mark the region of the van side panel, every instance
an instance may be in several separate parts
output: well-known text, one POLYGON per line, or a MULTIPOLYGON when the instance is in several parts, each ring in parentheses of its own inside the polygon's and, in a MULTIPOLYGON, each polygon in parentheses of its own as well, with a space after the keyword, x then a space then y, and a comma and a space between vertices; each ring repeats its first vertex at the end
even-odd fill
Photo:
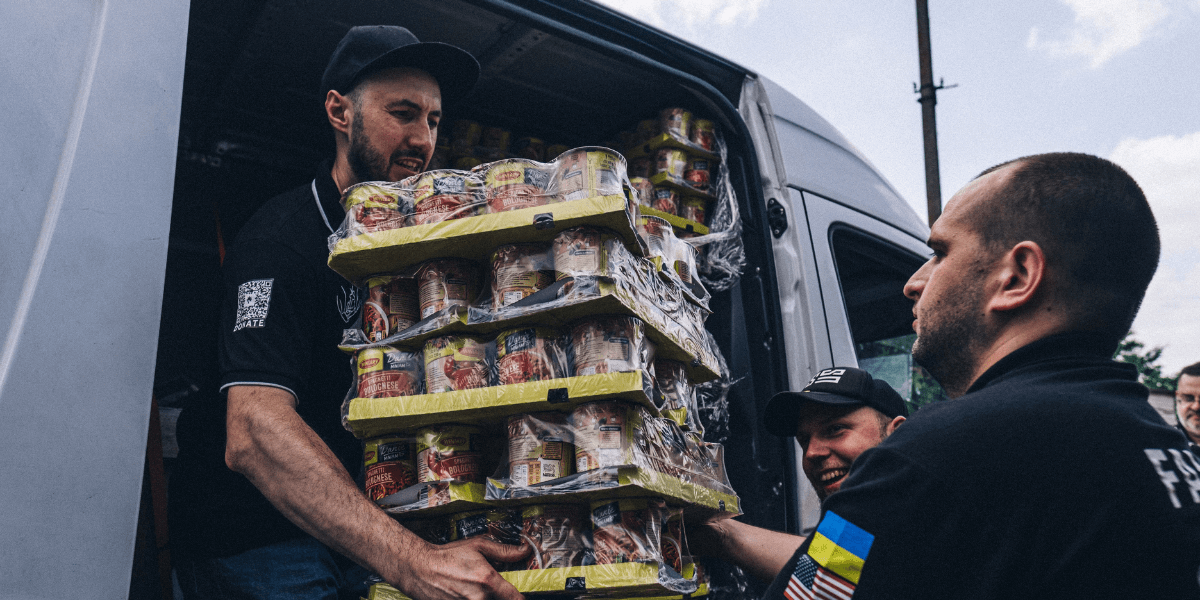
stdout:
POLYGON ((0 184, 0 402, 0 595, 25 598, 126 597, 128 592, 143 469, 172 196, 189 6, 187 1, 78 0, 55 3, 54 9, 34 0, 6 0, 0 25, 0 87, 6 91, 6 110, 0 114, 0 162, 5 168, 0 184))

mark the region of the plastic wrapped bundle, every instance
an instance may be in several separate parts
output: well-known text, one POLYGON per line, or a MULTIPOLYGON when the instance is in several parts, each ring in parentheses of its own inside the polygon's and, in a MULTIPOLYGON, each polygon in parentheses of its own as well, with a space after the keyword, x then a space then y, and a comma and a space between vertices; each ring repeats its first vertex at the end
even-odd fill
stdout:
POLYGON ((347 235, 353 235, 383 231, 405 227, 409 222, 413 212, 414 197, 411 189, 402 183, 396 184, 385 182, 370 182, 352 186, 344 192, 342 200, 343 209, 347 212, 347 235))
POLYGON ((499 385, 505 385, 562 378, 569 376, 569 367, 564 338, 560 332, 554 329, 537 327, 525 327, 503 331, 496 337, 497 376, 499 385))
POLYGON ((492 369, 489 362, 490 341, 480 337, 457 335, 448 335, 429 339, 424 346, 424 356, 426 383, 426 393, 435 393, 487 387, 492 384, 492 369))
POLYGON ((591 504, 593 548, 596 564, 601 565, 635 562, 664 562, 661 547, 661 534, 663 526, 669 514, 665 501, 660 498, 632 498, 626 499, 597 501, 591 504))
POLYGON ((523 525, 520 539, 532 548, 532 553, 522 566, 527 570, 534 570, 583 566, 591 562, 590 520, 583 506, 559 504, 525 506, 522 512, 523 525))
POLYGON ((410 327, 420 320, 420 300, 416 281, 413 277, 390 276, 386 275, 367 279, 368 296, 362 310, 362 331, 368 341, 377 342, 410 327))
POLYGON ((679 362, 665 359, 655 359, 654 366, 656 388, 662 401, 659 408, 663 416, 673 421, 686 431, 704 433, 698 417, 696 390, 687 380, 685 364, 679 362))
POLYGON ((507 428, 510 482, 515 486, 528 486, 569 475, 575 471, 575 453, 572 433, 568 425, 567 415, 555 411, 509 416, 507 428))
POLYGON ((616 315, 602 315, 577 321, 571 328, 571 344, 574 375, 585 375, 629 371, 640 369, 648 370, 652 364, 654 353, 653 347, 646 337, 646 323, 635 317, 616 315))
POLYGON ((485 479, 484 450, 484 443, 481 430, 474 426, 455 424, 446 424, 422 428, 415 432, 417 478, 417 482, 436 482, 451 481, 480 483, 485 479))

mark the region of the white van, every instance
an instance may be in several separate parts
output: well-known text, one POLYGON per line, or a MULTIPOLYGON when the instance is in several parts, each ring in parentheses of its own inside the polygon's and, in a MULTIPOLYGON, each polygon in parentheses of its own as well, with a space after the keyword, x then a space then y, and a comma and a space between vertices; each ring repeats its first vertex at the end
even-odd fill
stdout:
POLYGON ((802 387, 819 367, 861 364, 904 390, 923 392, 902 339, 911 332, 911 306, 900 289, 927 254, 927 227, 862 155, 825 120, 781 87, 742 67, 587 0, 352 0, 340 2, 260 0, 131 1, 5 2, 0 11, 0 76, 5 94, 0 194, 0 321, 6 325, 0 356, 0 597, 155 597, 157 557, 163 548, 163 522, 152 519, 159 479, 147 465, 147 431, 151 431, 151 465, 157 462, 157 431, 149 429, 152 393, 167 412, 187 395, 204 393, 214 370, 221 245, 263 201, 310 178, 315 163, 333 149, 317 83, 333 47, 352 24, 403 24, 424 41, 443 41, 466 48, 482 63, 482 78, 471 98, 448 118, 470 118, 576 145, 597 143, 666 106, 685 106, 714 119, 724 132, 747 266, 731 289, 714 293, 709 324, 731 369, 728 411, 709 432, 727 441, 727 469, 752 524, 799 532, 815 525, 819 506, 798 466, 798 447, 762 431, 761 409, 774 392, 802 387), (134 560, 137 540, 148 550, 134 560))

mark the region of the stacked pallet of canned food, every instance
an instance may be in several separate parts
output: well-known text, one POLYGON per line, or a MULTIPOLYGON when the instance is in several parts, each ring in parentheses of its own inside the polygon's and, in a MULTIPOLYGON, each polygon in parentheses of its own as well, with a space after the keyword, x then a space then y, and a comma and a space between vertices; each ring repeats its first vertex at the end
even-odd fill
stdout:
MULTIPOLYGON (((505 566, 503 575, 524 593, 650 597, 704 593, 703 580, 687 551, 682 519, 737 514, 738 500, 725 477, 721 445, 703 441, 693 385, 719 377, 718 351, 704 328, 707 294, 694 278, 694 252, 667 221, 638 215, 637 194, 623 156, 604 147, 569 149, 547 164, 520 157, 479 164, 469 171, 437 169, 398 183, 363 183, 344 191, 347 219, 330 240, 330 267, 369 290, 361 330, 348 332, 342 348, 353 355, 357 379, 343 407, 344 424, 364 441, 364 488, 369 497, 419 535, 436 544, 483 534, 505 543, 529 543, 534 550, 527 562, 505 566)), ((371 592, 380 599, 399 593, 380 583, 371 592)))

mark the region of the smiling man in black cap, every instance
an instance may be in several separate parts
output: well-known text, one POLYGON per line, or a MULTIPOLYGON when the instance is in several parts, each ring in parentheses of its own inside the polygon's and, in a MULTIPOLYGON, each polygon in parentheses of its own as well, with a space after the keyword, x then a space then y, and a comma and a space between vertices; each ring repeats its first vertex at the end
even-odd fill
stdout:
POLYGON ((519 560, 528 550, 475 539, 439 546, 427 543, 397 523, 365 497, 353 479, 362 459, 360 443, 341 426, 339 408, 353 377, 337 347, 344 329, 356 326, 362 299, 358 291, 327 267, 327 238, 342 220, 341 191, 364 180, 397 180, 423 171, 432 156, 443 105, 459 100, 472 89, 480 71, 477 61, 465 51, 445 44, 421 42, 406 29, 392 26, 353 27, 335 49, 322 79, 325 113, 335 135, 336 156, 322 165, 312 181, 266 202, 240 232, 225 261, 226 295, 221 325, 220 364, 223 397, 203 407, 186 409, 180 419, 180 467, 172 488, 172 523, 180 584, 188 598, 365 597, 367 569, 418 600, 521 597, 488 563, 519 560))
MULTIPOLYGON (((906 420, 908 412, 905 402, 885 381, 875 379, 865 370, 849 367, 837 367, 819 371, 800 392, 780 392, 767 403, 763 423, 769 432, 782 437, 795 437, 803 450, 802 468, 821 501, 840 488, 856 458, 865 451, 878 445, 906 420)), ((705 523, 688 531, 688 537, 694 553, 715 556, 737 565, 758 578, 769 581, 777 576, 803 542, 804 537, 758 528, 732 519, 705 523)))

